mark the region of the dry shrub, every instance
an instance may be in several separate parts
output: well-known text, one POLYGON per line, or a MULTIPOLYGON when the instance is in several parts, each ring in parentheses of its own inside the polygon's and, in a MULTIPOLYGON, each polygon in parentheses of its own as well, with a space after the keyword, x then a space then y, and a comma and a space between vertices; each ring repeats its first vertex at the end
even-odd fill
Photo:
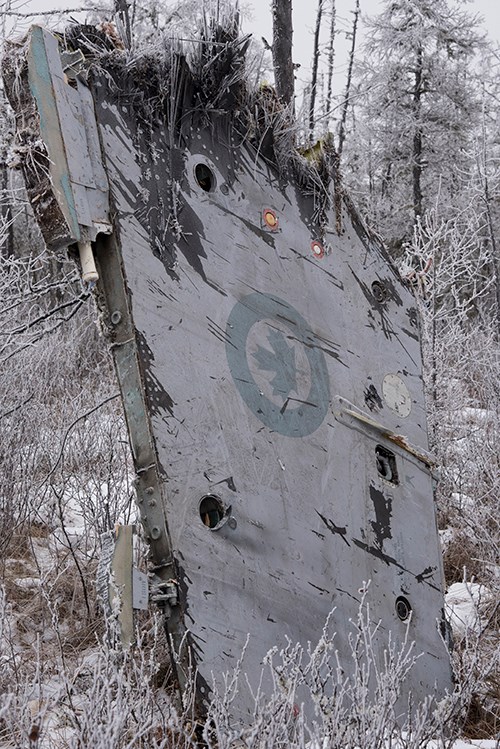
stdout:
POLYGON ((443 559, 445 579, 448 586, 456 582, 461 582, 464 578, 464 574, 467 579, 473 579, 479 582, 488 582, 489 576, 485 574, 484 566, 478 558, 479 552, 479 548, 476 540, 464 531, 459 530, 453 534, 453 538, 448 542, 444 550, 443 559))

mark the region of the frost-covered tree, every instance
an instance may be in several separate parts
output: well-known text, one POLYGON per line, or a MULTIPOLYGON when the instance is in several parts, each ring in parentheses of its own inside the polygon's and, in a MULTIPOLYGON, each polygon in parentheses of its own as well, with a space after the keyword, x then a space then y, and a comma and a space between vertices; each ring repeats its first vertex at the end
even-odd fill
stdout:
POLYGON ((482 43, 477 27, 477 19, 465 12, 457 0, 386 0, 382 14, 366 21, 368 30, 363 59, 357 66, 357 91, 355 97, 356 130, 348 145, 346 172, 352 171, 350 181, 362 197, 364 209, 389 243, 396 251, 411 233, 413 225, 434 202, 439 189, 443 201, 459 189, 461 158, 467 147, 479 112, 477 84, 471 72, 473 58, 482 43))
POLYGON ((498 125, 500 121, 500 49, 493 48, 482 58, 480 72, 482 99, 482 127, 478 138, 474 163, 474 172, 476 189, 480 197, 487 221, 487 239, 490 246, 493 260, 491 270, 494 281, 494 298, 493 305, 497 338, 500 341, 500 133, 498 125))

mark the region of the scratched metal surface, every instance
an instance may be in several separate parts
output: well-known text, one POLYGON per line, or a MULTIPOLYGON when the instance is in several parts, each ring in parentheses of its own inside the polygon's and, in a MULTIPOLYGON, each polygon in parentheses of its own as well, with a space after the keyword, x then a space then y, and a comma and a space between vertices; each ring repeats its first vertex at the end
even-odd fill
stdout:
MULTIPOLYGON (((305 643, 317 639, 332 607, 340 654, 349 669, 347 635, 367 581, 371 620, 382 622, 381 643, 391 634, 402 640, 406 625, 396 615, 395 600, 402 595, 411 605, 410 637, 424 654, 415 667, 409 683, 417 698, 450 686, 450 669, 437 624, 442 614, 442 578, 429 471, 423 463, 358 420, 345 416, 339 397, 421 448, 427 448, 419 343, 413 300, 377 248, 368 242, 344 205, 341 236, 335 230, 335 216, 331 213, 321 255, 313 204, 292 182, 283 182, 251 149, 232 140, 226 121, 186 128, 183 148, 171 152, 166 131, 143 132, 130 111, 102 86, 97 88, 97 114, 117 216, 121 249, 163 485, 165 511, 178 571, 184 617, 201 677, 207 681, 234 666, 250 633, 245 668, 255 686, 266 649, 285 644, 285 637, 305 643), (235 520, 211 531, 200 519, 199 502, 206 494, 217 494, 235 520), (396 455, 399 484, 386 481, 377 469, 376 446, 384 445, 396 455), (213 176, 207 193, 196 180, 196 165, 205 164, 213 176), (393 399, 387 374, 396 375, 403 384, 393 399), (263 216, 266 208, 273 210, 279 225, 268 226, 263 216)), ((239 710, 250 708, 241 695, 239 710)))
MULTIPOLYGON (((184 91, 187 103, 179 133, 165 120, 145 121, 135 107, 136 93, 123 77, 115 87, 111 76, 96 77, 92 92, 112 201, 114 236, 97 240, 96 252, 134 455, 141 513, 161 580, 176 577, 180 601, 172 610, 169 626, 177 644, 186 630, 200 677, 200 693, 206 695, 213 678, 235 666, 249 634, 244 668, 254 686, 258 683, 263 655, 274 645, 317 640, 330 611, 342 665, 348 672, 351 660, 347 638, 364 590, 372 622, 379 622, 380 658, 389 635, 402 642, 406 631, 424 656, 417 661, 408 684, 417 699, 451 686, 449 661, 437 626, 442 617, 442 576, 429 469, 417 454, 427 448, 417 322, 411 296, 376 245, 366 237, 348 203, 343 204, 340 235, 333 209, 320 228, 315 197, 306 197, 293 178, 280 177, 249 144, 238 139, 229 113, 198 114, 189 106, 189 85, 184 91), (219 527, 212 531, 202 520, 199 503, 206 495, 217 496, 228 512, 219 527), (398 618, 396 603, 401 598, 413 609, 409 623, 398 618), (389 439, 387 434, 404 435, 414 453, 400 440, 389 439)), ((93 175, 67 151, 70 176, 77 192, 95 194, 95 215, 88 215, 79 203, 80 226, 100 220, 107 187, 97 158, 90 97, 81 80, 71 92, 60 82, 54 87, 62 133, 71 114, 87 132, 93 175)), ((243 688, 233 706, 238 715, 251 710, 251 700, 243 688)))

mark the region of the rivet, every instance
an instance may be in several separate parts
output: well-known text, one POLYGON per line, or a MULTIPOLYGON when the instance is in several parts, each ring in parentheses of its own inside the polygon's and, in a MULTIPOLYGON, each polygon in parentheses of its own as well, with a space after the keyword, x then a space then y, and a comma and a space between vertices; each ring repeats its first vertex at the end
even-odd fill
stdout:
POLYGON ((122 316, 121 312, 119 310, 115 310, 111 315, 111 322, 113 325, 117 325, 121 322, 122 316))
POLYGON ((155 539, 153 540, 158 540, 161 536, 162 534, 160 528, 156 526, 154 526, 151 530, 151 538, 155 539))

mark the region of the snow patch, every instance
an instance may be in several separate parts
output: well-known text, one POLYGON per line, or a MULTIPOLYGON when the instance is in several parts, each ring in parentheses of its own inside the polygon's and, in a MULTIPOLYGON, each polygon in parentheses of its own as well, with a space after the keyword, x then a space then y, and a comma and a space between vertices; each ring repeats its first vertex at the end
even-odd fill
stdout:
POLYGON ((469 632, 480 633, 483 623, 479 611, 479 607, 490 599, 490 593, 487 587, 480 584, 469 582, 464 582, 460 583, 455 583, 450 586, 445 596, 445 610, 447 618, 452 628, 454 635, 461 637, 465 636, 469 632))

